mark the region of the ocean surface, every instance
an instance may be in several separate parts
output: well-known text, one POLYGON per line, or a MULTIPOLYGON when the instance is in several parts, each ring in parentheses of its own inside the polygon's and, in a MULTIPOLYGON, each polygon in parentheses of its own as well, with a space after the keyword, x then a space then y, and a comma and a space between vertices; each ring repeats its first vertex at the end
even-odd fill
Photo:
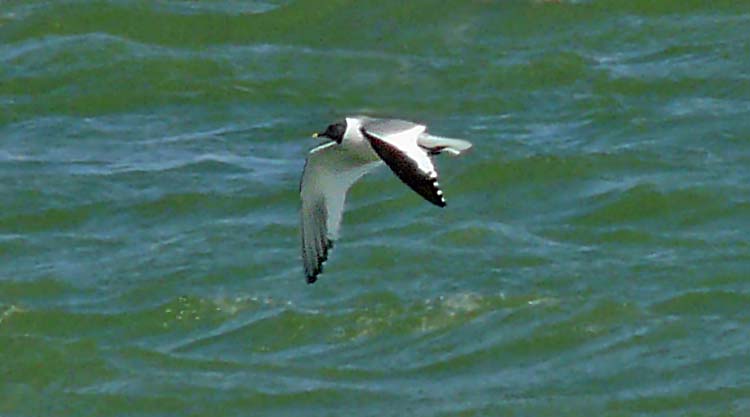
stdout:
POLYGON ((750 416, 750 2, 681 0, 501 1, 376 1, 0 0, 0 416, 750 416), (352 187, 341 236, 317 284, 306 285, 299 254, 298 186, 307 151, 317 144, 309 135, 350 114, 397 117, 426 123, 433 133, 472 140, 475 147, 467 156, 437 159, 448 207, 441 209, 425 202, 384 167, 352 187))

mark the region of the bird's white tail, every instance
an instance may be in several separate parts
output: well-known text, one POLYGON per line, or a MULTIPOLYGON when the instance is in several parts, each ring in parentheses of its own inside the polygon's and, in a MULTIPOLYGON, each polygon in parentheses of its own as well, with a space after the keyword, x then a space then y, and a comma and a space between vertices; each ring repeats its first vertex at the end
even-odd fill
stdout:
POLYGON ((465 140, 448 138, 431 135, 427 133, 422 133, 418 138, 418 145, 423 148, 427 149, 432 154, 438 154, 445 151, 453 155, 459 155, 472 147, 472 143, 465 140))

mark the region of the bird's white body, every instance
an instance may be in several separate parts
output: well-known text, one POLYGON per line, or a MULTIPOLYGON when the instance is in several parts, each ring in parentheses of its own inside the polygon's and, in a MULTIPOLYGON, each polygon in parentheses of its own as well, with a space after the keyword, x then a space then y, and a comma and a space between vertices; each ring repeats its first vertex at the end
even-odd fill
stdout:
POLYGON ((393 119, 380 119, 358 116, 345 118, 345 126, 341 123, 330 125, 323 135, 335 140, 312 149, 306 163, 300 186, 300 193, 302 201, 301 222, 302 257, 308 283, 314 283, 338 234, 343 213, 346 193, 353 183, 377 166, 386 163, 400 179, 427 200, 441 207, 446 205, 437 180, 438 175, 430 156, 446 151, 456 156, 471 147, 471 143, 463 140, 443 138, 426 134, 426 126, 406 121, 393 119))

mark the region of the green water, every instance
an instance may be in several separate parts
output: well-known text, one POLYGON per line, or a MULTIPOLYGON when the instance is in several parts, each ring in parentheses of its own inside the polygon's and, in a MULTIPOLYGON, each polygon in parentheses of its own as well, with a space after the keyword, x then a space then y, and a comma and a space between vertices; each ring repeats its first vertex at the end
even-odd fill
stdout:
POLYGON ((377 2, 373 1, 106 1, 0 0, 0 416, 633 416, 749 416, 750 407, 750 3, 742 1, 582 1, 555 3, 516 1, 377 2), (471 140, 476 146, 467 156, 437 160, 448 207, 442 210, 426 203, 383 168, 352 188, 340 239, 318 283, 306 286, 298 249, 298 180, 313 133, 341 116, 363 113, 427 122, 433 132, 471 140))

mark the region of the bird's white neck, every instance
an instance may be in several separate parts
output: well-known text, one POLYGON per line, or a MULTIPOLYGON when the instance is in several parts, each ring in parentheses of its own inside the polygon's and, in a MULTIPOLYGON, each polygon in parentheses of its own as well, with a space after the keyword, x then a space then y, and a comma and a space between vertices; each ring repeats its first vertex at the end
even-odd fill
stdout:
POLYGON ((346 120, 346 130, 344 136, 344 140, 351 140, 353 139, 358 141, 362 140, 362 136, 360 132, 361 125, 361 120, 355 118, 347 117, 346 120))

